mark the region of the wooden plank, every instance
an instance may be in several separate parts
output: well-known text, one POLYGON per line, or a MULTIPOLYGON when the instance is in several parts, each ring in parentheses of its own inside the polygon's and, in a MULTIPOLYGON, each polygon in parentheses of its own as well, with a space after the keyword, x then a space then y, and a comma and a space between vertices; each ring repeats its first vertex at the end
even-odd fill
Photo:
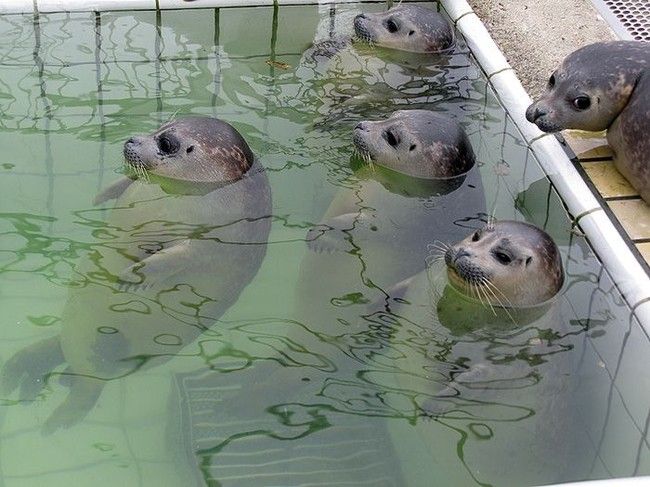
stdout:
POLYGON ((636 246, 639 251, 647 263, 650 265, 650 242, 646 242, 644 243, 636 244, 636 246))
POLYGON ((612 162, 583 162, 581 165, 597 189, 604 198, 638 196, 638 193, 618 171, 612 162))
POLYGON ((608 204, 618 219, 621 224, 632 240, 650 239, 650 206, 640 199, 631 200, 609 201, 608 204))
POLYGON ((605 132, 590 132, 574 130, 566 130, 561 133, 563 137, 573 152, 575 153, 579 160, 600 158, 611 159, 613 155, 613 151, 609 146, 605 137, 605 132))

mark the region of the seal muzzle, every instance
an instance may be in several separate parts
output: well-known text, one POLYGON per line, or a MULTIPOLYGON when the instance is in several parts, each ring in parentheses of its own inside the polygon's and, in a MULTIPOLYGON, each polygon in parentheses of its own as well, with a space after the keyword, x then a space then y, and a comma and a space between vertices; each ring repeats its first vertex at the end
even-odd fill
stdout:
POLYGON ((367 28, 365 21, 368 18, 363 14, 358 14, 354 19, 354 28, 357 38, 366 42, 370 43, 374 41, 374 39, 372 35, 367 28))

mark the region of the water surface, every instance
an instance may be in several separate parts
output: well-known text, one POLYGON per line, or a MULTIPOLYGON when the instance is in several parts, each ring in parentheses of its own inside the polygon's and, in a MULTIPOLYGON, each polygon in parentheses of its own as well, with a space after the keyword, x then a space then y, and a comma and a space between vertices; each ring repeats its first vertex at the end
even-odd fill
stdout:
MULTIPOLYGON (((303 55, 315 40, 346 33, 359 5, 218 9, 2 16, 0 30, 5 41, 0 49, 0 160, 2 203, 0 218, 0 297, 3 313, 2 361, 24 347, 60 332, 62 314, 79 263, 99 249, 97 231, 110 215, 110 206, 93 208, 93 196, 120 175, 122 143, 133 134, 150 132, 173 115, 214 115, 231 122, 243 134, 268 171, 273 197, 273 216, 266 257, 256 277, 219 321, 163 365, 107 382, 95 408, 81 423, 42 439, 41 426, 69 392, 54 374, 36 401, 20 404, 16 394, 3 398, 0 467, 5 485, 227 485, 521 485, 649 473, 647 376, 642 369, 649 343, 582 235, 572 229, 563 206, 461 40, 448 59, 429 60, 360 46, 326 60, 303 55), (310 252, 304 238, 342 191, 360 195, 373 181, 351 169, 351 130, 358 121, 382 117, 397 108, 427 108, 446 113, 465 126, 477 154, 485 205, 463 208, 448 232, 468 232, 490 213, 501 219, 527 220, 545 228, 561 246, 568 282, 550 315, 505 329, 434 322, 430 313, 385 303, 388 277, 401 262, 386 259, 360 236, 344 241, 353 246, 334 258, 310 252), (493 364, 496 376, 471 376, 451 391, 448 384, 477 362, 493 364)), ((442 200, 434 195, 405 196, 401 189, 373 188, 392 213, 439 211, 442 200)), ((363 6, 363 10, 380 10, 381 4, 363 6)))

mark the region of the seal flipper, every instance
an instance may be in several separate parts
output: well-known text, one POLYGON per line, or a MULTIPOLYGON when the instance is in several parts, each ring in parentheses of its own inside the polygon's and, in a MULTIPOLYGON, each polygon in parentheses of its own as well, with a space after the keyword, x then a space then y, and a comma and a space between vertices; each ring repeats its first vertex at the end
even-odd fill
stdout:
POLYGON ((368 217, 362 212, 357 212, 353 213, 348 213, 327 219, 315 227, 308 231, 306 238, 309 249, 316 252, 345 252, 353 249, 353 232, 360 227, 368 225, 368 217))
POLYGON ((112 199, 116 199, 120 197, 125 190, 132 184, 134 180, 125 176, 124 176, 105 188, 98 194, 95 197, 93 201, 93 205, 96 206, 101 204, 112 199))
POLYGON ((124 291, 132 291, 139 288, 147 289, 176 274, 182 270, 187 270, 187 267, 191 265, 191 252, 192 245, 190 239, 185 239, 171 246, 165 248, 127 267, 124 271, 120 273, 120 288, 124 291))
POLYGON ((96 403, 104 387, 104 380, 78 375, 77 375, 72 382, 69 394, 62 404, 60 404, 45 422, 42 428, 43 435, 49 435, 61 428, 68 428, 84 419, 92 409, 96 403))
POLYGON ((5 394, 9 394, 20 386, 19 398, 24 399, 34 399, 45 385, 49 373, 57 366, 65 361, 58 335, 35 343, 18 352, 7 361, 3 367, 0 383, 0 390, 5 394))

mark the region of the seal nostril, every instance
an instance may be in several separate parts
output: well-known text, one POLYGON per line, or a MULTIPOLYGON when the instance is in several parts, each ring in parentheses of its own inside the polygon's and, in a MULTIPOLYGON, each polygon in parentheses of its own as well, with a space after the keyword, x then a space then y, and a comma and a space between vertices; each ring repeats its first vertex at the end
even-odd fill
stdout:
POLYGON ((362 122, 364 121, 360 122, 355 126, 355 130, 360 130, 364 131, 367 129, 367 125, 366 122, 362 122))
POLYGON ((547 111, 541 108, 537 105, 533 104, 528 107, 525 114, 527 120, 532 123, 535 123, 537 119, 543 116, 547 115, 547 111))
POLYGON ((470 254, 467 250, 463 249, 459 249, 453 259, 454 263, 458 261, 458 260, 462 258, 468 257, 471 255, 470 254))

